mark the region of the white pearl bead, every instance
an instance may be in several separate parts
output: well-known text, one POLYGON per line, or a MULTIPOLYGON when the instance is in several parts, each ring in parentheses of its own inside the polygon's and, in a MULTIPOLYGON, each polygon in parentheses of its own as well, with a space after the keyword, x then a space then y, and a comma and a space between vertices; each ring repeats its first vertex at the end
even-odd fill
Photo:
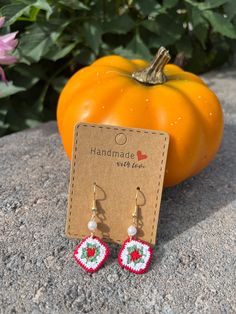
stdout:
POLYGON ((92 220, 91 219, 88 223, 88 228, 90 231, 94 231, 97 227, 97 225, 96 221, 92 220))
POLYGON ((128 230, 128 235, 131 236, 132 236, 136 235, 137 231, 136 227, 132 225, 130 227, 129 225, 127 232, 128 230))

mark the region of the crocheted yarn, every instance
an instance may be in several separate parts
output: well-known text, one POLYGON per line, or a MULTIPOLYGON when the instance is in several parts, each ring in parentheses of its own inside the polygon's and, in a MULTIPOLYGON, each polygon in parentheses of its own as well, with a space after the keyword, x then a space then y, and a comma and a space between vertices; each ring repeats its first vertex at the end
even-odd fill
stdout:
POLYGON ((104 263, 108 257, 109 253, 109 249, 107 245, 100 239, 99 238, 94 236, 92 237, 88 237, 84 238, 76 248, 73 255, 76 261, 82 268, 88 272, 96 272, 104 263))
POLYGON ((124 243, 119 253, 118 258, 118 263, 124 268, 135 274, 142 274, 146 272, 150 263, 152 255, 152 248, 148 244, 141 240, 133 239, 128 238, 124 243))

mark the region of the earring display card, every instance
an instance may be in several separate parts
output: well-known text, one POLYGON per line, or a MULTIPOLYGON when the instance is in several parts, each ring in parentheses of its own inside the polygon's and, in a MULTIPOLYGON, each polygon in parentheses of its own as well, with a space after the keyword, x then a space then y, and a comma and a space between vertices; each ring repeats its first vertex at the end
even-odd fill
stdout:
POLYGON ((166 133, 152 130, 131 128, 85 123, 80 123, 75 128, 73 152, 70 181, 66 229, 66 235, 71 238, 82 238, 89 235, 87 225, 92 215, 93 193, 93 185, 96 181, 97 215, 96 219, 98 227, 95 234, 106 241, 121 244, 127 237, 127 229, 132 223, 132 216, 135 206, 136 188, 140 188, 138 199, 137 237, 153 245, 155 244, 165 168, 168 149, 169 137, 166 133))

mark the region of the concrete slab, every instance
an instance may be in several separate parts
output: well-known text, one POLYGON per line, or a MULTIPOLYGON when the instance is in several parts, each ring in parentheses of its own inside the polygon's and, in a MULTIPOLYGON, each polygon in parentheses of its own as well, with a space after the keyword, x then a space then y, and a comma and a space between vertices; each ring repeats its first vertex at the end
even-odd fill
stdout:
POLYGON ((235 199, 236 193, 236 106, 236 70, 222 70, 206 74, 204 78, 221 100, 225 115, 225 132, 222 147, 215 161, 199 175, 174 188, 165 190, 162 203, 159 230, 159 241, 154 253, 154 258, 149 272, 145 275, 137 276, 121 269, 116 262, 119 246, 111 246, 111 257, 105 267, 93 275, 89 275, 79 268, 71 256, 78 241, 72 241, 65 238, 64 231, 69 173, 69 163, 62 149, 55 122, 43 124, 38 128, 0 138, 0 313, 160 313, 172 314, 197 313, 217 314, 224 313, 230 314, 236 313, 236 288, 235 271, 236 254, 235 250, 236 228, 235 199))

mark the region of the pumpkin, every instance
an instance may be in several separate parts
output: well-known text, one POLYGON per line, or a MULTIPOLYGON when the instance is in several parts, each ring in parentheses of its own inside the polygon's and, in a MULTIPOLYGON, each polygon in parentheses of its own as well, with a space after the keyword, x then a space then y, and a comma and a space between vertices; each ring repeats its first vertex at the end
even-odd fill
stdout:
POLYGON ((165 175, 164 186, 173 186, 190 177, 195 175, 205 168, 214 157, 220 145, 223 131, 223 117, 220 104, 216 96, 198 76, 185 71, 173 64, 167 64, 170 59, 169 52, 162 46, 149 66, 145 60, 129 60, 117 55, 102 57, 89 66, 82 69, 75 73, 69 80, 62 91, 58 101, 57 115, 58 127, 66 153, 71 159, 74 126, 79 122, 87 122, 166 131, 170 136, 170 142, 165 175))

